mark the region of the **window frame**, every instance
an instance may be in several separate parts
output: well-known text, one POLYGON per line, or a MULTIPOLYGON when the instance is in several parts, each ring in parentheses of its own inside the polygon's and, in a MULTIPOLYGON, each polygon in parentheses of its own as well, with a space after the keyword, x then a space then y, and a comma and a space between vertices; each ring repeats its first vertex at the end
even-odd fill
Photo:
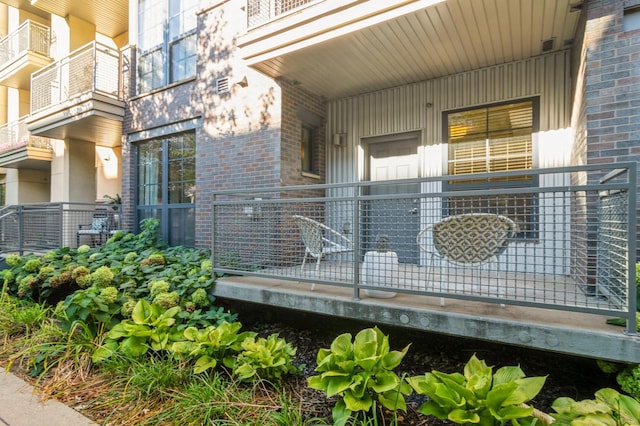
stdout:
MULTIPOLYGON (((183 241, 173 242, 171 230, 177 226, 173 223, 176 211, 181 210, 188 214, 190 209, 195 216, 196 199, 194 189, 193 193, 192 202, 171 202, 171 186, 177 183, 182 184, 192 182, 194 188, 196 184, 196 135, 195 130, 182 132, 134 142, 135 174, 135 191, 136 223, 138 224, 143 218, 156 217, 160 220, 160 232, 162 236, 169 244, 190 246, 183 241), (152 184, 160 187, 159 202, 154 204, 150 203, 143 203, 142 198, 140 176, 141 158, 140 153, 141 145, 158 142, 160 154, 160 181, 152 184), (172 162, 180 161, 184 165, 184 159, 193 158, 193 180, 182 179, 178 180, 171 180, 170 169, 172 162), (193 156, 170 157, 171 143, 185 137, 190 137, 193 145, 193 156)), ((195 246, 195 217, 194 219, 193 228, 182 232, 195 246)), ((184 145, 184 140, 180 142, 184 145)))
POLYGON ((318 163, 318 131, 317 127, 303 122, 301 126, 300 141, 301 139, 301 167, 302 173, 306 176, 319 176, 318 163), (305 141, 305 134, 309 136, 305 141), (308 156, 309 160, 305 161, 308 156))
MULTIPOLYGON (((145 32, 142 24, 138 27, 138 60, 136 65, 137 87, 137 94, 147 93, 169 85, 194 78, 197 72, 195 64, 197 60, 197 17, 195 27, 187 29, 177 34, 170 34, 171 21, 174 17, 183 15, 184 11, 198 11, 188 0, 181 2, 181 11, 172 15, 170 10, 171 0, 138 0, 138 19, 140 19, 142 2, 152 2, 162 7, 163 18, 162 25, 162 39, 159 44, 148 47, 143 43, 145 32), (176 71, 179 64, 174 63, 174 46, 190 38, 194 36, 193 51, 188 51, 181 62, 188 64, 193 63, 193 73, 178 74, 176 71), (141 74, 141 59, 157 53, 159 49, 162 67, 158 73, 155 60, 151 61, 152 70, 145 74, 141 74), (140 45, 148 48, 143 50, 140 45)), ((189 42, 185 46, 190 46, 189 42)))
MULTIPOLYGON (((443 176, 463 176, 464 174, 449 175, 449 116, 458 113, 483 109, 487 110, 505 105, 531 102, 532 106, 531 144, 531 169, 520 169, 524 170, 533 170, 539 168, 538 159, 538 139, 540 116, 540 98, 535 96, 467 107, 442 112, 443 176)), ((526 180, 500 181, 493 181, 489 178, 484 179, 480 182, 461 182, 453 183, 446 179, 442 181, 442 192, 448 192, 516 188, 535 188, 539 186, 539 175, 534 173, 526 180)), ((539 205, 538 194, 532 193, 529 206, 530 210, 527 219, 528 228, 516 233, 515 238, 527 240, 536 240, 538 236, 538 229, 539 205)), ((449 197, 442 197, 442 218, 452 215, 449 197)), ((478 174, 489 175, 496 172, 486 171, 478 174)), ((487 140, 491 129, 486 129, 487 140)))

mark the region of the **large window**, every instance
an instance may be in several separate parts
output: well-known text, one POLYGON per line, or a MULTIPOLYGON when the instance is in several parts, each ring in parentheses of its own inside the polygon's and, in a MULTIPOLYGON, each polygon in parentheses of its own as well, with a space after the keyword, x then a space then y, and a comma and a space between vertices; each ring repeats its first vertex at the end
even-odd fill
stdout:
POLYGON ((180 81, 195 76, 196 68, 196 15, 198 2, 187 0, 139 0, 138 23, 139 33, 138 42, 139 52, 138 69, 139 93, 144 93, 171 83, 180 81))
POLYGON ((195 134, 191 132, 165 138, 146 141, 137 144, 137 201, 138 221, 147 218, 156 218, 160 220, 163 238, 171 245, 181 245, 191 247, 195 246, 195 134))
POLYGON ((463 175, 479 173, 486 173, 481 177, 475 176, 469 179, 451 180, 444 185, 446 190, 496 189, 496 193, 491 195, 448 197, 445 203, 446 214, 450 215, 466 213, 490 212, 509 216, 517 222, 522 232, 520 236, 535 237, 537 206, 537 198, 531 194, 499 194, 501 188, 528 187, 537 185, 537 180, 525 171, 534 168, 534 135, 537 131, 538 99, 526 100, 445 113, 444 117, 447 147, 447 161, 446 168, 449 175, 463 175), (492 177, 492 172, 518 172, 513 175, 492 177))

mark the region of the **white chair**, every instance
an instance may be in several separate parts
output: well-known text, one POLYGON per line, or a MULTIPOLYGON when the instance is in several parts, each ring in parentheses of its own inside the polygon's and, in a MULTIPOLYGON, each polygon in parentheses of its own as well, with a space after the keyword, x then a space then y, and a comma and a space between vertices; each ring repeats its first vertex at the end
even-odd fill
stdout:
MULTIPOLYGON (((483 213, 470 213, 450 216, 433 225, 428 226, 419 233, 416 240, 418 245, 428 256, 427 280, 433 271, 433 259, 437 256, 454 265, 462 267, 474 267, 479 268, 487 264, 489 269, 495 269, 497 286, 500 289, 498 256, 506 250, 508 244, 518 230, 517 224, 509 218, 503 215, 483 213), (432 243, 427 243, 431 231, 432 243)), ((444 307, 444 299, 440 298, 440 304, 444 307)))
POLYGON ((92 217, 91 224, 79 224, 77 232, 77 246, 80 246, 82 236, 89 236, 91 239, 91 245, 94 246, 98 244, 103 244, 109 236, 109 232, 111 228, 112 214, 108 209, 102 208, 96 208, 92 217))
MULTIPOLYGON (((301 268, 303 272, 308 256, 317 259, 315 270, 316 274, 319 272, 320 262, 323 257, 329 255, 336 254, 340 255, 339 259, 340 263, 342 259, 342 253, 353 252, 353 244, 347 237, 327 226, 310 218, 298 215, 291 216, 300 229, 301 238, 305 246, 305 253, 301 268)), ((315 284, 312 284, 311 289, 315 289, 315 284)))

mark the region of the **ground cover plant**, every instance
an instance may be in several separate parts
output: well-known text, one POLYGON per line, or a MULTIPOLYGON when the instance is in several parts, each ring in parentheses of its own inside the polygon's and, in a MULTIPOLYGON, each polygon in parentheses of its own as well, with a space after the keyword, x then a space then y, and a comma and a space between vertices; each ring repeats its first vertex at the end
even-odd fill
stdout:
POLYGON ((406 336, 398 351, 391 348, 390 335, 374 326, 347 325, 327 326, 327 319, 314 318, 309 325, 290 312, 259 310, 247 311, 226 301, 219 303, 209 292, 214 280, 208 251, 165 246, 157 237, 157 221, 143 221, 140 234, 117 233, 101 248, 65 248, 42 255, 9 256, 7 269, 3 271, 0 305, 0 363, 9 370, 30 378, 45 395, 69 403, 99 423, 113 425, 135 424, 298 425, 398 425, 503 424, 526 425, 555 423, 565 425, 596 424, 615 425, 640 424, 637 397, 625 389, 638 389, 637 367, 600 362, 590 376, 575 358, 562 367, 562 374, 573 374, 583 382, 573 388, 557 381, 553 367, 561 362, 542 360, 536 374, 527 378, 519 362, 531 363, 531 356, 521 357, 513 349, 501 348, 499 357, 474 342, 473 350, 458 348, 459 340, 440 346, 432 335, 429 342, 420 342, 424 337, 395 331, 393 336, 406 336), (285 315, 292 323, 274 322, 273 315, 285 315), (499 360, 495 369, 480 356, 499 360))

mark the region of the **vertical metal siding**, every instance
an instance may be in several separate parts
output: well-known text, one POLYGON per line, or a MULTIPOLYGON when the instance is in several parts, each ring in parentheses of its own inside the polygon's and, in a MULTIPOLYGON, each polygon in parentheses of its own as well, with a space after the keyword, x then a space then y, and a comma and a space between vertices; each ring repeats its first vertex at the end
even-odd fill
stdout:
MULTIPOLYGON (((540 138, 569 128, 571 87, 570 74, 570 50, 481 69, 427 81, 333 101, 328 104, 327 125, 327 137, 331 140, 333 133, 347 133, 346 146, 336 147, 331 143, 327 143, 327 182, 355 181, 360 178, 362 160, 359 156, 360 139, 368 137, 409 131, 422 130, 423 144, 427 146, 441 143, 441 118, 444 111, 540 95, 540 138)), ((540 153, 539 166, 564 165, 567 160, 563 152, 548 151, 540 153)), ((427 162, 438 161, 432 158, 425 158, 427 162)), ((544 146, 544 140, 539 140, 540 146, 544 146)), ((434 169, 427 164, 424 169, 434 169)))

